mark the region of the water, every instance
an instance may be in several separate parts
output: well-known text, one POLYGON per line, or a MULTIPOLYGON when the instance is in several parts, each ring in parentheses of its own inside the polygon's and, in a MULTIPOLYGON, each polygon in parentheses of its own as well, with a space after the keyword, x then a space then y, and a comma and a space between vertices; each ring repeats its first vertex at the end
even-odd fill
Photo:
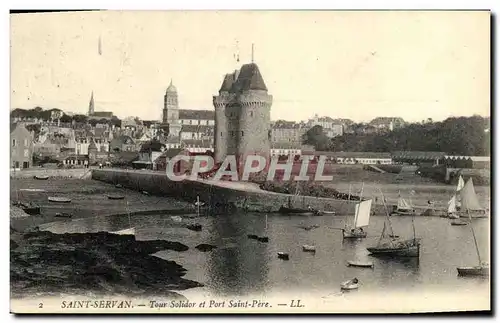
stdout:
MULTIPOLYGON (((367 238, 359 241, 343 241, 341 231, 331 227, 342 228, 349 219, 343 216, 306 217, 300 216, 286 216, 269 214, 266 228, 266 217, 262 214, 240 213, 182 220, 188 223, 197 222, 203 225, 203 232, 194 232, 182 227, 167 215, 132 216, 130 224, 128 217, 111 216, 91 218, 48 224, 41 228, 57 233, 108 231, 120 230, 133 225, 136 229, 136 239, 141 240, 161 239, 181 242, 191 247, 187 252, 162 251, 154 254, 159 257, 177 262, 188 270, 185 277, 206 284, 200 291, 215 296, 242 296, 250 294, 263 294, 301 290, 324 295, 337 291, 341 282, 356 277, 360 280, 362 291, 389 293, 415 291, 456 291, 488 293, 489 279, 457 277, 456 266, 475 266, 478 262, 470 226, 451 226, 448 219, 433 217, 416 217, 415 222, 417 236, 422 238, 420 257, 406 260, 385 260, 369 256, 366 247, 376 245, 383 227, 384 217, 372 216, 367 238), (347 260, 372 261, 375 269, 346 267, 347 260), (201 242, 216 245, 217 249, 204 253, 193 248, 201 242), (246 238, 248 233, 269 237, 269 243, 263 243, 246 238), (279 251, 290 253, 290 261, 284 261, 276 258, 279 251), (301 251, 304 244, 316 246, 316 254, 301 251), (307 231, 299 227, 303 225, 320 224, 319 228, 307 231)), ((472 220, 483 262, 489 260, 489 218, 472 220)), ((411 217, 390 217, 396 235, 409 238, 413 236, 411 217)))

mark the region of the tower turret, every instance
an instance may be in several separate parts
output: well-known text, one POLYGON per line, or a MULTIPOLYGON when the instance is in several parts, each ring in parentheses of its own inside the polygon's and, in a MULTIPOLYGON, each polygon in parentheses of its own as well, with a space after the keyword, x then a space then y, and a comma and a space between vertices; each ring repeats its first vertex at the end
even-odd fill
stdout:
POLYGON ((173 136, 175 137, 179 136, 181 128, 179 121, 179 112, 178 93, 176 88, 171 80, 169 85, 164 96, 164 103, 162 123, 165 125, 168 125, 169 132, 169 136, 173 136))

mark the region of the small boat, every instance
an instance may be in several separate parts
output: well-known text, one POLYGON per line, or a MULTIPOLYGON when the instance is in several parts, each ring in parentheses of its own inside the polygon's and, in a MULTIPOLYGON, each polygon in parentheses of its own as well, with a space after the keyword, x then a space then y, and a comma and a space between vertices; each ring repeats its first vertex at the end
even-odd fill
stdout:
POLYGON ((122 188, 124 187, 120 184, 116 184, 115 187, 118 188, 122 188))
POLYGON ((282 205, 278 211, 278 212, 282 214, 305 215, 314 215, 315 211, 311 209, 304 209, 292 208, 283 206, 282 205))
POLYGON ((63 203, 70 203, 71 201, 71 199, 62 197, 48 197, 48 199, 50 202, 63 203))
POLYGON ((486 210, 480 206, 474 187, 473 182, 471 177, 469 179, 462 189, 460 191, 461 202, 460 209, 459 213, 460 217, 471 218, 482 218, 487 217, 486 210))
MULTIPOLYGON (((465 267, 457 267, 457 271, 459 276, 489 276, 489 265, 482 262, 481 256, 479 250, 473 225, 470 225, 472 235, 474 242, 476 253, 478 260, 477 266, 465 267)), ((472 221, 472 218, 469 212, 467 212, 469 216, 469 221, 472 221)), ((466 187, 469 182, 464 186, 466 187)))
POLYGON ((315 252, 316 250, 315 246, 309 245, 303 245, 303 251, 306 252, 315 252))
POLYGON ((49 178, 49 176, 43 175, 36 175, 35 174, 34 179, 39 180, 48 180, 49 178))
POLYGON ((142 191, 140 192, 144 195, 150 195, 150 193, 146 191, 142 191))
POLYGON ((348 266, 353 267, 369 268, 373 268, 374 266, 372 262, 368 262, 352 261, 348 261, 348 266))
POLYGON ((201 224, 195 223, 196 224, 191 224, 186 226, 187 229, 194 231, 202 231, 202 226, 201 224))
MULTIPOLYGON (((346 226, 345 229, 342 229, 343 239, 357 239, 366 238, 367 234, 362 228, 369 225, 371 207, 372 205, 372 199, 369 200, 361 201, 355 205, 355 212, 353 218, 353 222, 352 226, 346 226)), ((351 188, 349 187, 348 199, 351 200, 351 188)), ((364 186, 364 182, 361 189, 360 200, 361 198, 364 186)))
POLYGON ((256 239, 260 242, 269 242, 269 238, 267 237, 259 237, 256 239))
POLYGON ((320 211, 316 211, 322 215, 334 215, 337 213, 334 211, 326 211, 322 210, 320 211))
POLYGON ((246 236, 250 239, 252 239, 257 240, 258 238, 258 236, 253 234, 250 234, 246 236))
POLYGON ((450 224, 454 226, 463 226, 468 224, 469 223, 462 220, 458 219, 455 219, 451 221, 450 224))
POLYGON ((289 254, 287 253, 282 252, 278 252, 277 254, 279 259, 285 260, 289 260, 289 254))
POLYGON ((482 266, 466 267, 457 267, 458 275, 461 276, 489 276, 489 266, 487 265, 480 265, 482 266))
POLYGON ((341 290, 353 290, 358 288, 359 286, 359 282, 357 278, 355 278, 348 281, 341 283, 341 290))
POLYGON ((123 195, 107 195, 108 199, 113 200, 121 200, 125 198, 125 196, 123 195))
POLYGON ((301 226, 301 228, 307 231, 309 231, 313 229, 315 229, 320 227, 320 225, 316 224, 315 225, 305 226, 301 226))
POLYGON ((35 206, 31 207, 22 207, 22 210, 29 215, 40 215, 41 213, 41 208, 38 206, 35 206))
POLYGON ((178 216, 171 216, 171 219, 175 222, 182 222, 182 217, 178 216))
POLYGON ((58 213, 57 214, 56 212, 55 217, 68 218, 72 218, 72 215, 68 213, 62 212, 58 213))
POLYGON ((111 232, 110 232, 111 234, 122 235, 135 235, 135 228, 130 228, 122 230, 111 232))
POLYGON ((415 210, 406 200, 402 198, 400 194, 399 195, 398 203, 395 207, 391 215, 402 215, 400 216, 409 215, 415 215, 415 210))

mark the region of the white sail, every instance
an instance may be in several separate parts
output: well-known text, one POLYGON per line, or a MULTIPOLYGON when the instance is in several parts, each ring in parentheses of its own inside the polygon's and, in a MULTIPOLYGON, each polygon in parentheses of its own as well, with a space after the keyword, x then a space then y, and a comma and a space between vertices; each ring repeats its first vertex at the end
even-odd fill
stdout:
POLYGON ((456 211, 456 196, 453 196, 448 203, 448 213, 455 213, 456 211))
POLYGON ((411 207, 408 203, 407 201, 402 198, 401 197, 398 201, 398 209, 411 209, 411 207))
POLYGON ((456 191, 458 192, 463 188, 465 184, 464 185, 464 181, 461 175, 460 175, 457 186, 456 191))
POLYGON ((355 219, 354 226, 357 228, 370 225, 369 224, 370 214, 372 202, 371 198, 370 200, 363 201, 355 205, 355 219))
POLYGON ((476 195, 473 183, 471 177, 464 186, 460 193, 461 197, 461 204, 462 210, 482 210, 476 195))

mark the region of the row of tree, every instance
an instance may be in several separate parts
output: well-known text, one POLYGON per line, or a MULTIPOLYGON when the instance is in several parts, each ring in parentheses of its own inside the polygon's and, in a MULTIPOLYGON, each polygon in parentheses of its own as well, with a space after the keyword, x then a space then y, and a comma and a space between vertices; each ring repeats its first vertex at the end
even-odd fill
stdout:
POLYGON ((455 155, 478 156, 485 156, 490 155, 490 118, 484 118, 480 116, 470 117, 453 117, 440 122, 429 122, 421 124, 414 123, 390 132, 365 134, 346 134, 331 139, 327 137, 321 126, 315 126, 305 133, 303 137, 303 143, 314 146, 317 151, 374 152, 413 151, 439 151, 455 155))
POLYGON ((35 107, 37 108, 27 110, 23 109, 16 109, 11 111, 11 118, 21 118, 40 119, 46 121, 57 121, 57 119, 62 123, 71 123, 86 124, 88 123, 94 126, 99 123, 113 125, 119 127, 121 126, 121 120, 114 115, 111 119, 101 118, 102 119, 89 118, 88 116, 80 114, 72 115, 71 116, 66 114, 60 109, 53 109, 45 110, 40 107, 35 107))

